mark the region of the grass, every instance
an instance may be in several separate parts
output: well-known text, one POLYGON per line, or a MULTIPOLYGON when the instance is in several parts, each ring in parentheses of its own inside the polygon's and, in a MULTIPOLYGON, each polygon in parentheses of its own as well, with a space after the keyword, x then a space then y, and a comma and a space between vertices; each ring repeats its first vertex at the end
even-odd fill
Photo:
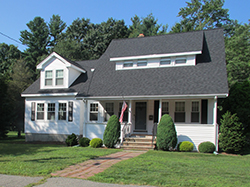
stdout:
POLYGON ((23 141, 25 141, 23 137, 17 139, 15 133, 13 138, 11 133, 8 138, 0 141, 0 173, 3 174, 17 175, 32 176, 46 176, 51 173, 64 168, 70 165, 83 162, 83 161, 97 157, 113 153, 119 151, 114 149, 96 149, 88 147, 87 148, 79 147, 68 147, 61 145, 39 144, 28 144, 23 141))
POLYGON ((89 179, 94 181, 112 183, 145 185, 162 186, 250 186, 250 156, 238 156, 218 155, 195 153, 165 152, 161 151, 148 151, 148 152, 132 159, 126 160, 114 165, 103 172, 89 178, 89 179))

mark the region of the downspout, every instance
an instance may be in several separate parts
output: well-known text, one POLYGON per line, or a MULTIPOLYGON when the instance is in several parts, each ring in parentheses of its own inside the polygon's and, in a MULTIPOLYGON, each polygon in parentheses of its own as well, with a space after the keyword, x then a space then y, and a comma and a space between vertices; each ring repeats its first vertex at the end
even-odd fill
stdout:
POLYGON ((214 120, 215 135, 215 142, 216 150, 218 153, 219 148, 219 144, 218 140, 219 142, 218 138, 219 130, 217 122, 217 98, 219 97, 215 96, 214 99, 214 114, 213 118, 214 116, 213 122, 214 120))

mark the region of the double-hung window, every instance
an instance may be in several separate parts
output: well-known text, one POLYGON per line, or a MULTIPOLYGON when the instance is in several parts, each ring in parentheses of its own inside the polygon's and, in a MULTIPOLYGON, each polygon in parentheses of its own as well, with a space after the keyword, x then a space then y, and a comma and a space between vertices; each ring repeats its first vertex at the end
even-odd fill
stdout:
POLYGON ((162 115, 167 114, 169 114, 169 102, 162 102, 162 115))
POLYGON ((55 103, 48 103, 47 112, 47 119, 50 120, 55 120, 55 103))
POLYGON ((129 67, 133 67, 133 62, 131 61, 127 61, 123 63, 123 66, 124 68, 129 67))
POLYGON ((175 64, 185 64, 186 62, 186 58, 178 58, 175 60, 175 64))
POLYGON ((66 120, 66 103, 59 103, 58 110, 58 120, 66 120))
POLYGON ((47 70, 49 71, 45 71, 45 86, 52 86, 53 80, 53 75, 52 70, 47 70))
POLYGON ((104 121, 108 121, 111 115, 112 116, 114 113, 114 103, 106 103, 105 106, 105 112, 104 121))
POLYGON ((37 103, 37 120, 43 120, 44 118, 44 104, 42 103, 37 103))
POLYGON ((137 65, 138 67, 147 66, 147 61, 145 60, 141 60, 137 62, 137 65))
POLYGON ((89 120, 92 121, 98 121, 98 103, 91 103, 90 106, 90 116, 89 120))
POLYGON ((56 85, 63 85, 63 80, 64 82, 63 77, 63 70, 56 70, 56 85))
POLYGON ((174 119, 175 117, 175 122, 185 122, 185 102, 175 102, 175 115, 174 119))
POLYGON ((199 105, 199 101, 193 101, 192 104, 191 118, 191 122, 198 123, 199 123, 200 120, 199 119, 200 114, 199 109, 200 108, 199 105))

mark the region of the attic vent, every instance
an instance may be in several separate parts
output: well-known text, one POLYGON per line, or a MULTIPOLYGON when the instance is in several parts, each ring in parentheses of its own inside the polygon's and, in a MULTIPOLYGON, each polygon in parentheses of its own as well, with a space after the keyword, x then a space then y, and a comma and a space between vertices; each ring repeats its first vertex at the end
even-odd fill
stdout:
POLYGON ((91 72, 94 72, 96 70, 93 68, 92 67, 91 72))
POLYGON ((141 33, 141 35, 140 33, 138 37, 144 37, 144 34, 141 33))

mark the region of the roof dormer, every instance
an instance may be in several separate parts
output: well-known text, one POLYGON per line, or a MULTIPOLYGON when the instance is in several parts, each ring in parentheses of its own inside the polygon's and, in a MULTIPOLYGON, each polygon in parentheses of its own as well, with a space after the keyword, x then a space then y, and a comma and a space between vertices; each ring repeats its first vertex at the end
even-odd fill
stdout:
POLYGON ((81 73, 86 73, 86 72, 80 65, 75 62, 73 62, 61 56, 54 52, 51 54, 45 59, 40 63, 37 65, 37 69, 40 70, 40 89, 54 89, 69 88, 72 83, 77 79, 81 73))

